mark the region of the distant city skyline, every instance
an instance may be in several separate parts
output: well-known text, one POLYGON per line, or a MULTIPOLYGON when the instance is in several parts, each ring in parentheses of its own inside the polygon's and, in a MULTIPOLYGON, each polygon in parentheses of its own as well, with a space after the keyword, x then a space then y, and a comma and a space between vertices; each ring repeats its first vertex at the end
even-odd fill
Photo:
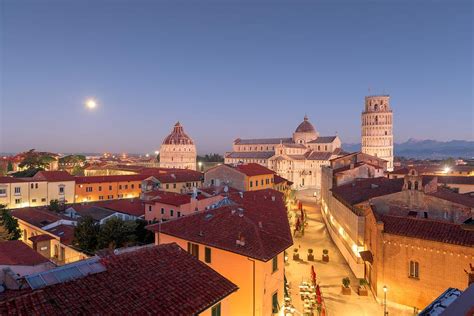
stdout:
POLYGON ((18 152, 32 148, 57 152, 108 152, 153 153, 179 120, 195 142, 199 153, 222 153, 231 149, 233 139, 276 136, 289 137, 306 114, 322 136, 338 133, 343 143, 359 143, 361 114, 365 95, 390 94, 394 118, 395 143, 410 139, 473 140, 472 23, 472 1, 371 2, 357 3, 335 1, 295 2, 241 2, 237 3, 141 1, 141 5, 127 1, 119 2, 9 1, 2 1, 1 37, 0 152, 18 152), (95 109, 87 109, 84 104, 91 97, 98 101, 95 109))

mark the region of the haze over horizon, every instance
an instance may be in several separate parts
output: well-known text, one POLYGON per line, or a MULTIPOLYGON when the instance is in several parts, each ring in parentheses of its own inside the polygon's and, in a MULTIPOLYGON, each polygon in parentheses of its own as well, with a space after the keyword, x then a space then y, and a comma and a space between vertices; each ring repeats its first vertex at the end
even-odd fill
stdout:
POLYGON ((113 3, 50 1, 48 5, 27 0, 1 2, 0 93, 0 152, 16 152, 31 149, 60 152, 113 152, 150 153, 157 149, 176 121, 180 121, 196 143, 199 153, 230 151, 234 138, 289 137, 306 114, 322 136, 338 133, 344 143, 360 143, 360 117, 364 104, 364 95, 390 93, 394 119, 395 142, 400 143, 410 138, 446 141, 451 139, 474 140, 472 61, 472 2, 461 0, 441 2, 425 1, 412 2, 354 3, 341 1, 279 2, 200 3, 139 1, 142 5, 138 6, 126 1, 113 3), (96 97, 99 106, 93 111, 84 108, 87 97, 96 97))

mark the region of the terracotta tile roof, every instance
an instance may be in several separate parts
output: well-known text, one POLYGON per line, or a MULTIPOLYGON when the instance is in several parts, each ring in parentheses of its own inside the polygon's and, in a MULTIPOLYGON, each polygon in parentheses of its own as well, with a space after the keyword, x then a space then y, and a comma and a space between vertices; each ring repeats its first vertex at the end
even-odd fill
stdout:
POLYGON ((52 285, 36 290, 19 291, 16 296, 10 295, 0 301, 0 315, 151 315, 196 315, 212 306, 237 290, 237 286, 183 250, 177 244, 166 244, 159 246, 154 246, 103 258, 101 263, 106 267, 106 271, 90 275, 67 282, 52 285))
POLYGON ((274 176, 274 184, 279 184, 285 182, 289 183, 288 184, 288 185, 292 185, 294 183, 276 174, 274 176))
POLYGON ((133 175, 120 175, 98 176, 75 176, 76 184, 98 183, 117 182, 141 181, 145 179, 150 176, 139 174, 135 174, 133 175))
POLYGON ((437 188, 439 189, 435 192, 430 193, 428 194, 439 198, 445 200, 467 206, 471 208, 474 208, 474 197, 469 196, 471 195, 461 194, 455 193, 448 189, 444 188, 437 188))
POLYGON ((245 164, 239 164, 234 167, 235 169, 244 174, 248 176, 254 176, 263 175, 274 174, 275 172, 259 164, 255 163, 249 163, 245 164))
POLYGON ((99 205, 105 208, 130 215, 138 217, 144 216, 145 211, 144 208, 144 204, 142 200, 136 199, 120 199, 118 200, 112 200, 99 203, 99 205))
POLYGON ((338 137, 336 136, 319 136, 318 138, 309 142, 310 143, 331 143, 338 137))
MULTIPOLYGON (((237 205, 223 207, 193 214, 179 219, 166 222, 161 224, 161 232, 176 237, 225 250, 263 261, 269 260, 289 247, 293 244, 285 206, 280 192, 269 189, 264 190, 243 192, 243 199, 239 193, 231 194, 229 199, 237 205), (239 245, 235 242, 241 237, 245 239, 245 245, 239 245)), ((149 230, 158 231, 159 228, 157 224, 149 226, 149 230)))
POLYGON ((36 235, 29 238, 28 239, 33 242, 37 242, 48 241, 53 239, 55 238, 50 235, 46 234, 42 234, 40 235, 36 235))
MULTIPOLYGON (((21 241, 17 240, 7 241, 0 242, 0 265, 19 265, 32 266, 44 263, 49 262, 49 260, 38 253, 27 245, 21 241)), ((2 315, 0 308, 0 315, 2 315)))
POLYGON ((74 237, 74 226, 66 225, 59 225, 54 227, 47 230, 49 232, 59 237, 60 238, 60 242, 65 245, 72 245, 72 244, 74 237))
POLYGON ((403 189, 404 179, 390 179, 383 177, 378 178, 358 179, 353 183, 348 184, 333 188, 332 191, 334 196, 340 201, 349 205, 354 205, 368 200, 375 197, 376 197, 399 192, 403 189))
POLYGON ((40 180, 51 182, 71 181, 75 181, 75 177, 65 171, 38 171, 32 178, 33 181, 40 180))
POLYGON ((27 208, 21 208, 12 210, 11 213, 14 217, 24 221, 33 225, 40 228, 48 225, 62 219, 71 220, 70 218, 63 216, 48 210, 47 207, 29 207, 27 208))
POLYGON ((437 176, 438 178, 438 183, 447 184, 459 184, 474 185, 474 176, 437 176))
MULTIPOLYGON (((365 165, 371 166, 377 169, 383 169, 383 167, 372 164, 365 162, 356 162, 353 167, 354 169, 359 167, 365 165)), ((351 167, 350 165, 346 165, 348 166, 341 167, 333 170, 333 172, 334 174, 346 171, 352 168, 351 167)))
POLYGON ((305 155, 306 159, 311 160, 329 160, 333 154, 332 152, 324 152, 312 151, 308 151, 305 155))
POLYGON ((232 152, 226 153, 226 158, 241 159, 267 159, 275 155, 273 151, 259 151, 257 152, 232 152))
POLYGON ((462 230, 461 225, 452 223, 427 219, 423 219, 380 214, 376 217, 384 223, 384 233, 392 234, 441 242, 471 247, 474 247, 474 231, 462 230))
POLYGON ((152 176, 159 180, 162 183, 169 183, 190 182, 198 182, 203 180, 203 173, 196 171, 188 169, 175 169, 153 168, 147 168, 140 171, 140 175, 145 175, 152 176))
POLYGON ((241 139, 239 138, 234 141, 234 144, 243 145, 250 145, 269 144, 276 145, 282 143, 284 144, 289 143, 294 143, 293 139, 291 138, 274 138, 254 139, 241 139))
POLYGON ((156 191, 149 192, 146 194, 147 200, 147 204, 161 203, 169 205, 177 206, 181 206, 181 205, 190 203, 191 201, 191 195, 177 193, 158 190, 156 191))
POLYGON ((0 176, 0 184, 3 183, 20 183, 27 182, 27 180, 20 178, 11 177, 5 176, 0 176))

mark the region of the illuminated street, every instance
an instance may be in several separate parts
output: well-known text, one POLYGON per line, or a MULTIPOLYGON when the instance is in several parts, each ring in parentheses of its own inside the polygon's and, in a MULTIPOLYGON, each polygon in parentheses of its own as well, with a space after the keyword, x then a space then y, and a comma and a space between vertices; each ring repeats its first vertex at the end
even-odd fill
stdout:
MULTIPOLYGON (((304 237, 298 237, 294 238, 294 246, 288 250, 289 263, 286 267, 286 277, 291 286, 291 291, 292 303, 296 309, 295 315, 303 315, 303 304, 299 296, 299 291, 298 287, 302 280, 310 281, 310 274, 311 264, 313 264, 315 269, 318 281, 321 287, 322 293, 326 307, 326 315, 383 315, 383 305, 377 302, 370 292, 368 297, 358 296, 357 291, 358 281, 353 274, 335 245, 330 238, 321 216, 319 206, 314 203, 309 202, 311 199, 299 196, 300 199, 304 201, 303 207, 307 210, 308 224, 306 228, 304 237), (342 278, 350 276, 352 292, 351 295, 342 295, 341 290, 342 278), (328 264, 321 261, 322 249, 328 249, 330 260, 328 264), (314 250, 315 262, 308 262, 306 257, 308 247, 314 250), (297 262, 292 259, 293 251, 295 247, 299 247, 300 257, 301 261, 297 262)), ((404 310, 388 306, 389 315, 413 315, 413 309, 404 310)))

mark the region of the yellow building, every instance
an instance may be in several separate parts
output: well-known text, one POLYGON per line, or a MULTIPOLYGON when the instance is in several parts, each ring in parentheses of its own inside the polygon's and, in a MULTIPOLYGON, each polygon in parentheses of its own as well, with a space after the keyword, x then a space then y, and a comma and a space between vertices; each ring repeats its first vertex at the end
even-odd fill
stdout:
POLYGON ((257 163, 249 163, 247 164, 242 164, 232 165, 222 164, 207 170, 204 176, 204 184, 207 186, 213 186, 228 185, 240 191, 250 191, 266 189, 274 189, 274 180, 275 172, 257 163))
POLYGON ((64 171, 40 171, 35 176, 27 178, 0 177, 0 204, 6 205, 6 207, 10 209, 34 206, 40 206, 49 205, 52 200, 57 200, 64 203, 74 203, 75 180, 73 176, 64 171))
POLYGON ((200 260, 238 286, 239 290, 229 298, 229 315, 271 315, 279 312, 279 307, 283 306, 284 296, 284 251, 293 244, 285 206, 283 202, 281 193, 270 189, 255 191, 248 191, 241 195, 237 192, 229 194, 229 200, 233 202, 233 206, 224 206, 186 216, 176 220, 150 226, 149 229, 155 232, 155 244, 176 243, 200 260))
POLYGON ((81 260, 88 257, 87 255, 74 248, 72 245, 74 234, 74 228, 77 222, 69 218, 50 211, 45 208, 35 207, 27 207, 29 208, 16 209, 12 211, 12 215, 18 220, 19 225, 22 235, 21 240, 45 257, 60 265, 81 260))

